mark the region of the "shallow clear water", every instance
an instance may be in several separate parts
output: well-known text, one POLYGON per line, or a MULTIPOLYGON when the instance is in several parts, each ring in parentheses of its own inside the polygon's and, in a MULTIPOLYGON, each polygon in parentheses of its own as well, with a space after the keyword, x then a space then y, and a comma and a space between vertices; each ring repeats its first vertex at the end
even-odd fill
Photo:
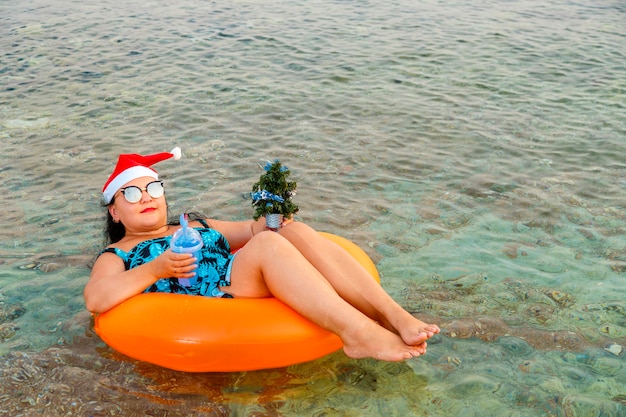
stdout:
POLYGON ((626 6, 620 0, 447 2, 441 1, 216 1, 0 1, 0 194, 0 308, 0 415, 43 415, 440 416, 618 416, 626 414, 626 295, 626 6), (160 165, 174 212, 197 210, 218 218, 241 219, 252 217, 250 202, 242 198, 260 174, 258 161, 277 158, 290 167, 299 186, 300 218, 314 226, 353 239, 377 262, 385 288, 407 309, 442 326, 442 335, 432 340, 427 356, 400 365, 348 359, 341 353, 286 369, 226 374, 181 374, 130 361, 107 348, 93 333, 81 298, 90 262, 102 245, 102 212, 98 195, 120 152, 162 152, 177 145, 183 147, 185 159, 160 165))

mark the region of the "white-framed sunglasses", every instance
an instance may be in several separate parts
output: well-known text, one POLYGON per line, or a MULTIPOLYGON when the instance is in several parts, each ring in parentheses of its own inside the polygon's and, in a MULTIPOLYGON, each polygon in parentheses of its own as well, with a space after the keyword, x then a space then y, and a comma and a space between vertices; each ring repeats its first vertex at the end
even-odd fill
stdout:
POLYGON ((163 181, 158 180, 148 183, 145 188, 141 188, 136 186, 130 186, 122 188, 118 191, 123 194, 126 201, 130 203, 136 203, 140 201, 142 197, 142 192, 146 191, 149 196, 156 199, 161 197, 164 193, 163 181))

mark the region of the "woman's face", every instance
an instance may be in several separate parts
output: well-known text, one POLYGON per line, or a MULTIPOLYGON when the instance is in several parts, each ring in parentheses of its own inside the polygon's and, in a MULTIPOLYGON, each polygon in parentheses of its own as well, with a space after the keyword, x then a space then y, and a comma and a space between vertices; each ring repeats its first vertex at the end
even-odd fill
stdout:
MULTIPOLYGON (((127 234, 134 232, 148 232, 161 227, 167 223, 167 206, 164 193, 157 197, 151 196, 146 189, 149 183, 157 182, 153 177, 140 177, 125 184, 114 196, 114 202, 107 207, 112 217, 115 222, 120 222, 124 225, 127 234), (133 191, 137 195, 137 190, 127 190, 127 187, 138 187, 141 192, 139 201, 132 203, 128 201, 124 194, 126 194, 132 200, 133 191)), ((152 191, 152 187, 158 191, 159 186, 152 185, 150 192, 152 195, 159 194, 152 191)))

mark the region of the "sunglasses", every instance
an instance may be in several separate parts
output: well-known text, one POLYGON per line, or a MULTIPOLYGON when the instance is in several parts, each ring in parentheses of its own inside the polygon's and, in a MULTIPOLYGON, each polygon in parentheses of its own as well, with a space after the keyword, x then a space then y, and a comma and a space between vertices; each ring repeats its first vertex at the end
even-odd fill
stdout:
POLYGON ((146 191, 149 196, 154 199, 162 197, 164 193, 163 181, 154 181, 147 184, 145 188, 141 188, 136 186, 130 186, 122 188, 119 190, 124 196, 127 202, 132 203, 136 203, 140 201, 142 197, 142 192, 146 191))

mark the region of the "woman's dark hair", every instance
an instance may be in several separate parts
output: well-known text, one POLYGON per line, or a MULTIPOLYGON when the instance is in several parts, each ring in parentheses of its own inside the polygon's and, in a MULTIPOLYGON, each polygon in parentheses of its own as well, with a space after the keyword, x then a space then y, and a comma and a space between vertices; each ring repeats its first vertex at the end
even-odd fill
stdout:
POLYGON ((106 213, 105 236, 105 246, 120 241, 125 235, 125 229, 124 225, 120 222, 115 222, 112 217, 108 209, 107 209, 106 213))
POLYGON ((121 240, 125 235, 125 229, 124 225, 120 222, 115 222, 108 208, 114 203, 115 199, 114 196, 108 204, 103 202, 102 206, 106 209, 105 236, 105 240, 104 245, 105 247, 110 244, 115 243, 121 240))

